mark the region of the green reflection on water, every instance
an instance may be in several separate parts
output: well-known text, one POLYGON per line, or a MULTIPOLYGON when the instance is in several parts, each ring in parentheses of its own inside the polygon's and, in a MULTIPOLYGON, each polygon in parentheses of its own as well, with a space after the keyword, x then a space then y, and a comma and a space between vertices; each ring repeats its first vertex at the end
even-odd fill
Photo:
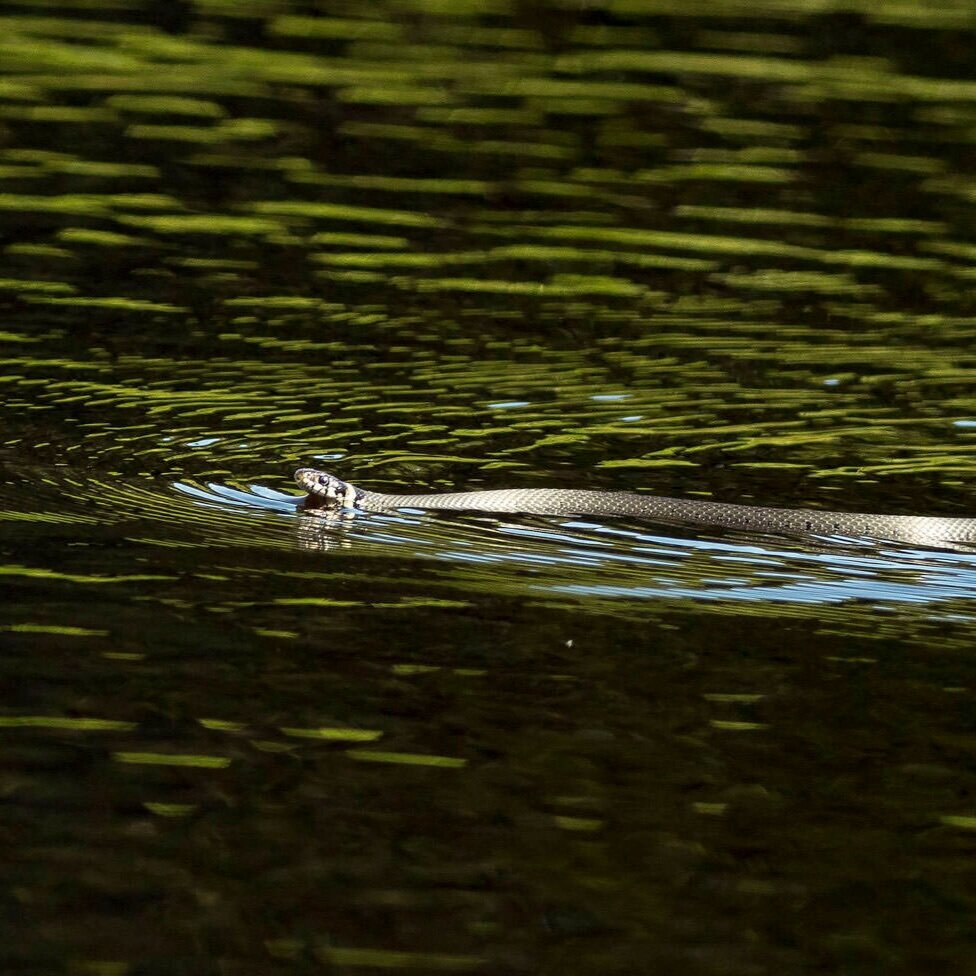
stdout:
POLYGON ((141 752, 118 752, 113 754, 113 759, 119 763, 139 765, 168 766, 211 769, 224 769, 230 765, 231 759, 224 757, 200 755, 182 755, 141 752))
POLYGON ((0 717, 0 728, 39 728, 70 731, 125 731, 134 729, 136 724, 129 722, 91 718, 70 718, 58 716, 13 716, 5 715, 0 717))
POLYGON ((354 759, 366 762, 386 763, 400 765, 455 769, 465 767, 467 760, 449 756, 370 750, 360 750, 352 749, 346 751, 346 755, 354 759))

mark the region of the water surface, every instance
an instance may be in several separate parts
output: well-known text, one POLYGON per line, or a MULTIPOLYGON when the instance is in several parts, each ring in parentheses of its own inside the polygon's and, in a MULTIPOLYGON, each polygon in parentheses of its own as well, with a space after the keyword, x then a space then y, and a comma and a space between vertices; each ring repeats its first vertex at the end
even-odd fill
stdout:
POLYGON ((801 539, 619 521, 401 512, 329 519, 303 508, 290 472, 312 464, 379 491, 539 486, 643 490, 756 504, 936 515, 972 514, 976 451, 973 140, 976 132, 976 15, 968 5, 752 2, 443 3, 411 0, 319 7, 282 0, 161 6, 94 0, 8 5, 0 16, 0 621, 5 699, 0 712, 4 854, 0 954, 6 972, 96 974, 450 971, 541 973, 969 972, 973 951, 975 554, 854 539, 801 539))

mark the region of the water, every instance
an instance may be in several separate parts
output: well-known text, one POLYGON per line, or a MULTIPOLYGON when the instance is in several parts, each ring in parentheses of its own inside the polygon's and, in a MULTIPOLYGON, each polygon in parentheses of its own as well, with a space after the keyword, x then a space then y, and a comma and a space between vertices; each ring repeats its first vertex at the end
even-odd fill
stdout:
POLYGON ((330 519, 303 509, 290 472, 314 464, 378 491, 550 486, 640 490, 768 505, 950 515, 971 514, 976 445, 971 148, 976 117, 975 15, 968 4, 842 4, 820 14, 790 3, 439 4, 415 0, 316 9, 289 1, 155 6, 99 1, 8 5, 0 15, 0 611, 3 882, 0 953, 4 972, 94 974, 452 971, 539 973, 971 972, 973 951, 975 554, 853 539, 800 539, 607 520, 401 512, 330 519))

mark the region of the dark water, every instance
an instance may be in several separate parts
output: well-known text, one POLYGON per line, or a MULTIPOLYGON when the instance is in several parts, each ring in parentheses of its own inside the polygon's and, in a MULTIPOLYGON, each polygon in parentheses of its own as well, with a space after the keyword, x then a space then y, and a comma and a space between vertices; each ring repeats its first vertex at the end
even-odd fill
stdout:
POLYGON ((976 512, 976 234, 976 9, 970 3, 603 0, 581 4, 400 0, 353 5, 257 0, 141 4, 131 0, 5 4, 0 15, 0 758, 0 969, 105 976, 334 972, 959 974, 976 972, 976 657, 976 555, 857 540, 808 540, 597 520, 394 513, 329 520, 297 508, 291 470, 311 463, 382 491, 523 486, 624 488, 764 504, 949 515, 976 512))

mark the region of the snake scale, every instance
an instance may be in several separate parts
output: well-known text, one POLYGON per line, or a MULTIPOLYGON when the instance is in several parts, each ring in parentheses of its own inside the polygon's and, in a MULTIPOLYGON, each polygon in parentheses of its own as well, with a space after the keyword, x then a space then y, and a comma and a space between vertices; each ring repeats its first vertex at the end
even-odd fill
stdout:
POLYGON ((520 488, 438 494, 414 494, 396 495, 365 491, 328 473, 312 468, 302 468, 295 472, 296 483, 320 505, 368 511, 388 511, 403 508, 460 512, 510 513, 567 516, 621 516, 661 522, 721 527, 757 532, 875 539, 951 548, 957 544, 976 543, 976 517, 948 517, 874 514, 768 507, 610 491, 533 488, 520 488))

